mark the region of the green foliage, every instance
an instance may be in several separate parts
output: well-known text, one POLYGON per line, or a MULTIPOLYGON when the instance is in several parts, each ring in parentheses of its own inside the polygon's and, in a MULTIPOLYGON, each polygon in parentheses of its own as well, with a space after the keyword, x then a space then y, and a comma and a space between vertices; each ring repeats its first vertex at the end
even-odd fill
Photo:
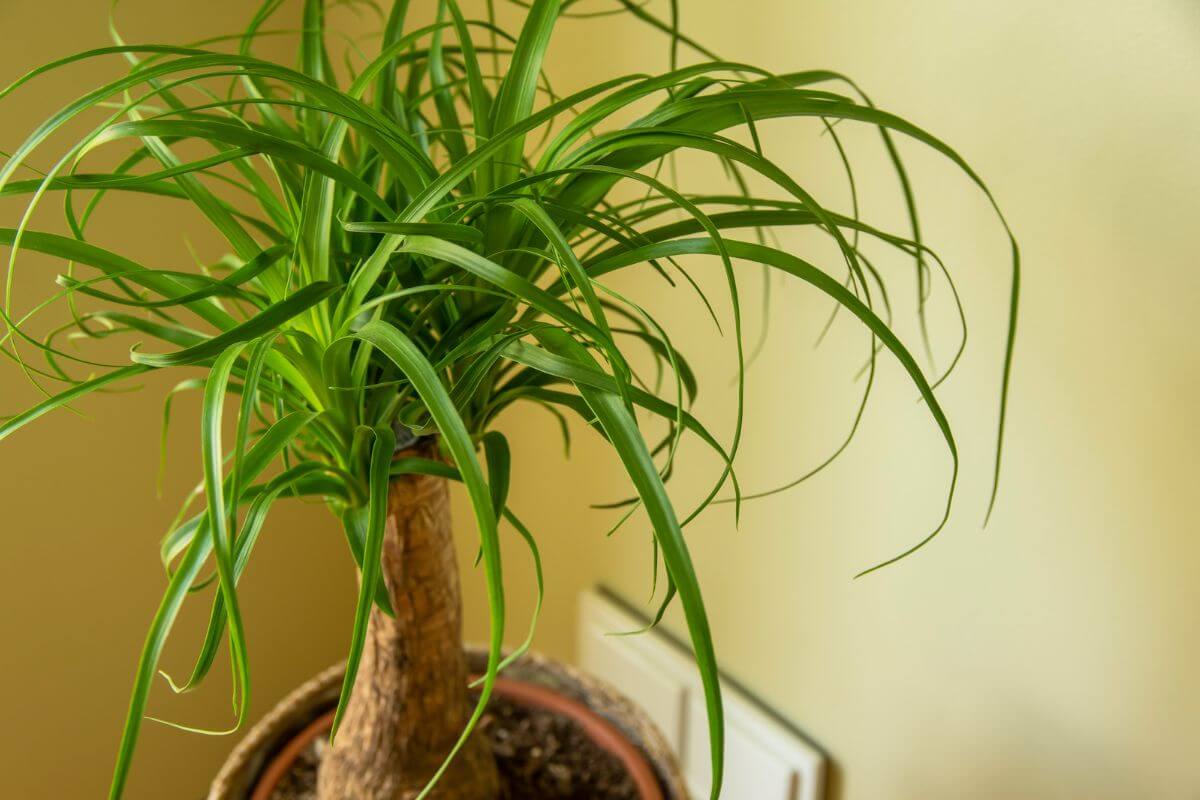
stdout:
MULTIPOLYGON (((0 195, 28 197, 28 213, 0 235, 9 252, 0 351, 44 391, 47 400, 0 423, 0 439, 50 411, 153 371, 186 369, 174 393, 203 388, 203 509, 172 527, 161 547, 169 582, 142 652, 110 794, 121 796, 160 652, 185 598, 209 582, 200 575, 212 562, 217 583, 207 636, 184 691, 197 687, 227 639, 235 670, 234 707, 240 725, 250 701, 249 661, 236 588, 270 507, 282 496, 320 498, 340 517, 362 578, 343 699, 350 695, 372 601, 388 608, 378 580, 387 480, 404 473, 438 474, 465 483, 475 514, 491 612, 490 658, 474 726, 500 667, 505 620, 497 520, 509 519, 538 560, 535 539, 507 506, 510 459, 506 441, 491 425, 506 408, 524 400, 551 410, 566 433, 565 416, 578 415, 613 447, 637 492, 626 506, 644 508, 668 577, 663 606, 680 600, 707 695, 715 795, 721 783, 723 723, 716 662, 702 598, 682 529, 727 487, 741 501, 733 466, 741 439, 744 353, 739 282, 749 267, 787 275, 813 286, 864 325, 877 353, 885 349, 901 363, 943 436, 957 471, 955 439, 929 379, 891 327, 885 281, 859 249, 860 238, 882 241, 913 258, 919 296, 926 296, 936 258, 921 241, 912 192, 894 138, 897 133, 943 153, 987 192, 971 168, 948 146, 911 123, 877 109, 843 77, 823 70, 776 75, 746 64, 726 62, 679 33, 674 5, 667 23, 633 0, 621 0, 625 11, 669 37, 672 69, 662 74, 620 76, 561 98, 549 92, 541 68, 555 22, 571 2, 533 0, 517 36, 463 15, 455 0, 438 0, 438 23, 408 31, 403 0, 387 15, 380 53, 336 70, 327 51, 321 0, 304 2, 298 70, 254 57, 252 47, 281 3, 266 0, 240 38, 191 47, 115 44, 41 66, 0 91, 0 99, 65 66, 125 58, 128 74, 88 92, 44 121, 0 168, 0 195), (638 267, 687 278, 678 257, 708 256, 723 270, 737 347, 738 410, 731 441, 724 445, 688 410, 699 388, 684 356, 652 315, 601 281, 608 273, 638 267), (911 236, 893 235, 827 209, 762 151, 757 125, 769 119, 806 117, 824 124, 845 159, 834 125, 843 120, 879 129, 911 215, 911 236), (226 243, 230 254, 215 268, 189 272, 149 266, 88 242, 88 220, 107 195, 132 191, 194 206, 226 243), (664 487, 681 437, 690 433, 714 451, 724 466, 704 501, 681 522, 664 487), (57 300, 69 303, 76 339, 105 339, 121 334, 158 343, 131 350, 128 364, 102 364, 81 355, 26 332, 32 319, 57 300), (724 163, 737 192, 686 194, 660 175, 663 163, 686 150, 724 163), (62 259, 58 290, 21 317, 13 306, 14 271, 23 250, 62 259), (767 242, 772 228, 803 226, 828 235, 841 253, 847 281, 767 242), (35 178, 19 178, 54 133, 88 112, 102 119, 35 178), (392 460, 396 431, 438 435, 453 465, 411 458, 392 460), (30 228, 35 208, 54 194, 63 197, 68 236, 30 228), (648 348, 672 392, 639 383, 627 355, 631 346, 648 348), (239 398, 232 451, 222 449, 222 413, 228 396, 239 398), (84 171, 90 153, 120 153, 111 171, 84 171), (665 425, 666 437, 648 445, 639 418, 665 425), (701 62, 677 67, 681 51, 695 53, 701 62), (620 186, 636 187, 640 200, 622 200, 620 186), (751 194, 750 184, 774 186, 771 194, 751 194), (751 147, 730 137, 747 131, 751 147)), ((1014 241, 1012 306, 1001 403, 1001 432, 1015 324, 1018 259, 1014 241)))

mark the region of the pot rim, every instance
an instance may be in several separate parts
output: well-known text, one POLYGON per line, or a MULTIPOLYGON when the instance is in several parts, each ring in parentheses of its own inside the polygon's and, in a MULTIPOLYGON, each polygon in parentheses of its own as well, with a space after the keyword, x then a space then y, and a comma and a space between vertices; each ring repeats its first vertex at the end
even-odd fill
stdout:
MULTIPOLYGON (((634 784, 640 800, 663 800, 664 796, 656 772, 640 749, 610 721, 585 704, 541 684, 505 677, 496 677, 493 693, 522 705, 551 712, 576 722, 584 733, 593 743, 619 760, 634 784)), ((271 758, 254 787, 249 800, 269 800, 275 789, 299 756, 311 742, 331 729, 335 711, 330 710, 321 714, 287 742, 279 752, 271 758)))

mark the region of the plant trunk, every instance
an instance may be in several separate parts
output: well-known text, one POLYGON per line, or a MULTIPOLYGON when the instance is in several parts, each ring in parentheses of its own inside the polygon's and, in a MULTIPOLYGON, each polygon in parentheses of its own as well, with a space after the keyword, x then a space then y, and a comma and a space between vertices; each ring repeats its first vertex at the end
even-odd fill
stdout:
MULTIPOLYGON (((382 573, 396 618, 372 608, 365 646, 352 695, 333 746, 320 768, 318 795, 321 800, 411 800, 421 792, 459 738, 471 712, 466 661, 462 645, 460 584, 452 535, 446 479, 409 474, 391 482, 387 522, 382 555, 382 573)), ((499 791, 496 765, 485 738, 476 732, 429 796, 430 800, 496 800, 499 791)), ((437 458, 436 441, 423 439, 405 454, 437 458)))

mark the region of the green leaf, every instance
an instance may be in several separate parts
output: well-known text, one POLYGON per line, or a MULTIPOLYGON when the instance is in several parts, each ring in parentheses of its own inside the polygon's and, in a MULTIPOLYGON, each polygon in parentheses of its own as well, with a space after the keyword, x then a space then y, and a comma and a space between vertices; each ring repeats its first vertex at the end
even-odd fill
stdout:
MULTIPOLYGON (((172 574, 163 598, 154 616, 141 653, 109 793, 110 800, 121 798, 127 780, 148 696, 163 648, 190 586, 194 582, 212 550, 213 538, 208 532, 209 524, 205 516, 193 529, 194 534, 187 546, 183 559, 172 574)), ((251 480, 316 416, 311 413, 297 412, 280 420, 265 434, 247 454, 244 466, 245 480, 251 480)))
POLYGON ((488 482, 493 502, 495 516, 499 518, 506 507, 509 488, 511 464, 511 454, 506 438, 499 431, 490 431, 481 438, 487 464, 488 482))
MULTIPOLYGON (((529 116, 532 109, 542 62, 549 44, 551 32, 559 14, 560 0, 533 0, 516 45, 511 64, 502 81, 493 110, 492 129, 498 131, 513 127, 529 116)), ((505 183, 517 174, 523 154, 524 136, 517 136, 508 141, 495 160, 497 165, 495 180, 497 184, 505 183)))
POLYGON ((482 233, 476 228, 466 225, 447 223, 408 223, 386 222, 345 222, 342 227, 349 232, 377 233, 407 235, 419 235, 471 244, 477 244, 483 241, 482 233))
MULTIPOLYGON (((341 515, 341 520, 349 548, 357 566, 361 570, 363 566, 364 549, 367 543, 370 518, 370 504, 364 507, 360 506, 347 508, 341 515)), ((389 616, 394 616, 394 611, 391 606, 384 581, 378 581, 376 587, 375 604, 389 616)))
POLYGON ((346 672, 330 735, 331 742, 336 734, 351 697, 366 638, 371 608, 377 594, 381 573, 381 557, 387 512, 389 468, 396 442, 395 436, 390 428, 379 426, 365 430, 373 437, 368 484, 369 488, 369 514, 362 558, 362 568, 359 595, 356 607, 350 651, 347 659, 346 672))
MULTIPOLYGON (((245 636, 235 584, 232 545, 234 534, 230 526, 231 507, 236 510, 236 501, 225 497, 222 473, 223 462, 221 440, 223 408, 229 376, 236 360, 241 357, 245 344, 239 342, 229 346, 216 360, 206 382, 201 418, 201 451, 209 530, 213 541, 222 598, 225 606, 230 634, 230 652, 234 669, 234 705, 237 718, 235 730, 244 722, 250 694, 250 674, 245 636)), ((233 478, 233 488, 237 489, 237 479, 233 478)))
MULTIPOLYGON (((935 529, 923 539, 900 554, 859 573, 860 577, 894 563, 912 554, 929 542, 942 530, 949 518, 958 476, 959 460, 956 442, 948 420, 930 385, 913 356, 893 332, 860 300, 837 281, 804 260, 782 251, 760 245, 726 239, 725 246, 731 256, 766 265, 800 279, 820 290, 862 321, 896 358, 920 393, 944 439, 952 459, 952 473, 943 516, 935 529)), ((589 271, 594 277, 648 259, 690 253, 716 254, 716 245, 709 239, 682 239, 646 246, 589 266, 589 271)))
MULTIPOLYGON (((234 584, 240 580, 271 508, 276 500, 286 491, 294 491, 303 478, 329 470, 318 462, 310 462, 293 467, 275 477, 255 492, 234 546, 234 584)), ((184 693, 197 689, 209 672, 218 652, 222 634, 225 628, 226 614, 223 593, 218 593, 213 599, 204 641, 191 674, 185 684, 178 686, 164 674, 175 693, 184 693)), ((245 500, 246 495, 238 495, 241 500, 245 500)))
POLYGON ((173 574, 155 616, 142 650, 132 695, 109 792, 109 800, 118 800, 123 794, 155 670, 167 637, 187 594, 188 588, 197 577, 211 551, 213 538, 207 534, 206 525, 201 525, 202 529, 189 545, 182 561, 173 574))
POLYGON ((52 397, 21 413, 0 422, 0 441, 13 432, 48 412, 66 405, 73 401, 105 386, 149 371, 151 367, 143 365, 134 365, 121 368, 89 380, 78 383, 69 389, 52 397))
MULTIPOLYGON (((704 690, 708 721, 712 775, 712 799, 718 799, 723 780, 724 762, 724 720, 718 669, 710 631, 698 581, 683 534, 671 503, 635 421, 616 394, 577 383, 580 393, 595 413, 630 477, 650 519, 669 574, 678 591, 704 690)), ((568 335, 549 328, 541 336, 551 350, 580 361, 591 359, 588 352, 568 335)))
POLYGON ((395 213, 386 202, 382 200, 370 186, 350 171, 310 149, 287 140, 237 125, 218 122, 170 120, 141 120, 113 125, 92 141, 89 150, 109 141, 124 137, 153 138, 171 137, 180 138, 196 138, 204 141, 224 143, 257 153, 273 156, 307 168, 336 180, 339 184, 352 190, 386 217, 395 213))
MULTIPOLYGON (((43 253, 68 261, 86 264, 97 268, 110 275, 128 276, 129 280, 169 298, 177 298, 187 291, 176 279, 161 275, 156 271, 144 267, 132 260, 83 241, 55 234, 26 230, 19 233, 21 248, 43 253)), ((205 320, 221 328, 230 327, 235 324, 233 318, 219 308, 208 303, 197 302, 188 306, 205 320)), ((0 245, 15 245, 18 231, 10 228, 0 228, 0 245)))
POLYGON ((302 288, 285 300, 269 307, 251 319, 201 343, 173 353, 159 354, 147 354, 133 351, 130 358, 139 364, 151 367, 167 367, 194 364, 216 356, 232 344, 247 341, 277 330, 280 326, 329 297, 339 288, 333 283, 315 283, 302 288))

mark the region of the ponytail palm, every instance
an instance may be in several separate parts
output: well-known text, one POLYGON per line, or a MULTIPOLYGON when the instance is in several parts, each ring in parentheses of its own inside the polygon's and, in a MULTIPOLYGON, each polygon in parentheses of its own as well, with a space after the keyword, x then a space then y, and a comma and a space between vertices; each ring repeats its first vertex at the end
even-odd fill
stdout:
MULTIPOLYGON (((48 118, 8 157, 0 171, 0 194, 28 197, 28 213, 0 233, 9 250, 1 352, 45 392, 46 400, 0 422, 0 438, 88 394, 118 389, 155 370, 185 373, 176 391, 202 391, 202 508, 183 511, 161 545, 169 580, 142 652, 110 792, 122 794, 160 653, 185 598, 216 577, 208 631, 185 689, 199 685, 227 640, 235 671, 236 724, 245 720, 252 685, 237 584, 272 505, 285 497, 319 498, 339 517, 362 577, 338 721, 352 692, 373 605, 390 612, 379 572, 389 482, 407 474, 431 475, 463 483, 473 508, 490 610, 489 656, 478 703, 458 743, 466 743, 501 669, 506 622, 498 521, 507 518, 536 555, 535 539, 508 507, 509 447, 493 421, 514 403, 536 403, 561 418, 576 414, 615 450, 636 492, 627 505, 645 510, 667 577, 662 607, 681 605, 707 698, 715 797, 721 783, 723 722, 713 643, 682 527, 718 498, 742 499, 734 468, 741 438, 745 364, 739 286, 747 270, 765 268, 809 284, 862 324, 877 353, 896 359, 915 386, 958 468, 955 438, 929 378, 890 325, 885 279, 859 251, 863 240, 883 241, 911 258, 922 298, 939 262, 920 237, 913 199, 895 139, 912 138, 946 156, 987 192, 964 159, 929 133, 872 105, 847 79, 825 70, 778 74, 720 59, 638 4, 622 0, 627 11, 700 60, 659 74, 621 75, 563 97, 549 91, 541 70, 554 24, 569 2, 533 0, 516 35, 465 15, 454 0, 438 0, 437 22, 420 28, 406 24, 407 1, 391 7, 377 54, 336 69, 327 48, 321 0, 305 1, 296 69, 255 57, 253 46, 280 3, 267 0, 240 38, 189 47, 121 43, 61 59, 26 74, 0 92, 0 99, 67 65, 125 58, 128 74, 89 91, 48 118), (756 125, 776 118, 811 118, 834 135, 836 122, 876 127, 900 179, 912 224, 905 233, 886 232, 827 208, 761 149, 756 125), (636 302, 605 285, 610 272, 639 269, 690 284, 681 256, 703 256, 724 276, 727 298, 695 301, 731 310, 727 334, 736 346, 737 414, 726 442, 688 411, 698 387, 679 342, 636 302), (88 219, 113 192, 136 192, 195 207, 223 240, 229 253, 215 268, 198 271, 144 264, 89 242, 88 219), (722 463, 703 502, 680 515, 664 487, 683 436, 697 437, 722 463), (689 150, 722 163, 736 190, 684 193, 661 166, 689 150), (18 307, 12 274, 28 250, 62 260, 57 288, 31 307, 18 307), (828 236, 840 255, 825 269, 771 243, 770 231, 796 225, 828 236), (136 344, 122 363, 106 363, 60 345, 65 332, 85 341, 124 336, 136 344), (33 211, 55 195, 65 202, 67 233, 49 233, 32 226, 33 211), (60 300, 70 305, 70 325, 43 338, 27 331, 42 310, 60 300), (665 390, 641 382, 629 360, 633 347, 647 349, 669 377, 665 390), (64 151, 47 156, 49 136, 88 114, 96 125, 64 151), (392 456, 401 447, 426 434, 438 436, 445 459, 392 456), (92 169, 100 151, 118 155, 111 170, 92 169), (665 434, 648 440, 642 431, 655 419, 665 434), (50 167, 30 178, 33 163, 50 167)), ((1011 313, 1000 408, 1001 431, 1015 320, 1018 258, 1014 241, 1011 313)))

